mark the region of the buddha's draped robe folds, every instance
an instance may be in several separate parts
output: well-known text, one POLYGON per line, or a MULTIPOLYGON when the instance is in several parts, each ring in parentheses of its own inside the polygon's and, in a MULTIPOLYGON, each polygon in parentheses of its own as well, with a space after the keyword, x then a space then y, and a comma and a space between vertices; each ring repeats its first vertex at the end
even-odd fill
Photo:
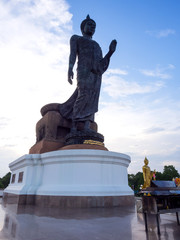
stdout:
POLYGON ((98 104, 101 84, 102 74, 107 70, 109 63, 109 59, 106 55, 103 59, 102 50, 97 42, 91 39, 81 36, 74 35, 71 37, 70 44, 71 51, 70 56, 70 63, 75 61, 78 56, 77 71, 77 88, 69 99, 64 103, 60 105, 60 112, 62 116, 68 119, 72 119, 74 121, 88 121, 86 120, 94 121, 94 115, 98 110, 98 104))

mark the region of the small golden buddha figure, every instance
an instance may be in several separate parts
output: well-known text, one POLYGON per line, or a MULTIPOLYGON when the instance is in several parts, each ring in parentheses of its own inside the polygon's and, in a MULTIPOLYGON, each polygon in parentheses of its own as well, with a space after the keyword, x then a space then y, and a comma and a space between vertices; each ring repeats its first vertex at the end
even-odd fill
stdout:
POLYGON ((144 184, 142 188, 143 189, 144 189, 148 187, 150 187, 151 183, 151 181, 154 174, 155 177, 155 172, 157 171, 153 170, 155 171, 151 171, 149 166, 148 165, 149 162, 147 158, 145 157, 144 162, 145 164, 142 168, 143 172, 144 184))

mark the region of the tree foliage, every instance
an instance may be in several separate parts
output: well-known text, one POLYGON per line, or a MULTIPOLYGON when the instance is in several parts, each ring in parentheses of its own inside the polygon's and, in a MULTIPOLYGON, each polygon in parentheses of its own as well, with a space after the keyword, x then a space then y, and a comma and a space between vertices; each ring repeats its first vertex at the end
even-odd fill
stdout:
POLYGON ((10 172, 8 173, 2 178, 0 178, 0 188, 4 189, 5 188, 7 187, 10 181, 11 173, 10 172))
POLYGON ((137 191, 141 188, 140 187, 143 183, 143 174, 142 172, 138 172, 138 173, 134 175, 135 174, 128 174, 128 177, 129 185, 133 190, 137 191))
POLYGON ((168 165, 170 166, 164 166, 163 175, 163 180, 172 180, 172 179, 180 176, 178 172, 173 165, 168 165))
MULTIPOLYGON (((163 177, 163 173, 157 171, 155 175, 156 175, 156 180, 164 180, 163 177)), ((171 180, 172 180, 172 179, 171 178, 171 180)))

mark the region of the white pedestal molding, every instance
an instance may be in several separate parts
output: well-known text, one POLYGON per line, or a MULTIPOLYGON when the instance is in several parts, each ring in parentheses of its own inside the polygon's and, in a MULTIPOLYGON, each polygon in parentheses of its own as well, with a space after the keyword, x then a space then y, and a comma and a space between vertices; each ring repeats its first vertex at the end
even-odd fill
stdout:
POLYGON ((60 207, 104 207, 126 205, 130 205, 134 203, 134 197, 133 192, 128 185, 127 169, 130 163, 130 156, 123 154, 109 151, 86 149, 78 149, 76 150, 62 150, 50 152, 42 154, 31 154, 25 155, 9 164, 9 166, 12 173, 9 186, 4 191, 4 195, 3 197, 5 202, 23 204, 33 204, 41 206, 60 207))

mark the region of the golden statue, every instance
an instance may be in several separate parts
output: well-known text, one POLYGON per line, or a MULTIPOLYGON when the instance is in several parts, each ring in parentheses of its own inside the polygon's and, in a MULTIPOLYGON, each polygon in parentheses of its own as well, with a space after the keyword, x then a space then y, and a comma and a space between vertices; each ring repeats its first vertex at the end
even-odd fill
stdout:
POLYGON ((142 168, 143 172, 144 184, 142 188, 143 189, 148 188, 146 187, 150 187, 152 178, 153 176, 155 179, 155 175, 156 171, 154 170, 155 171, 151 171, 149 166, 148 165, 149 162, 147 158, 145 156, 144 162, 145 164, 142 168))

